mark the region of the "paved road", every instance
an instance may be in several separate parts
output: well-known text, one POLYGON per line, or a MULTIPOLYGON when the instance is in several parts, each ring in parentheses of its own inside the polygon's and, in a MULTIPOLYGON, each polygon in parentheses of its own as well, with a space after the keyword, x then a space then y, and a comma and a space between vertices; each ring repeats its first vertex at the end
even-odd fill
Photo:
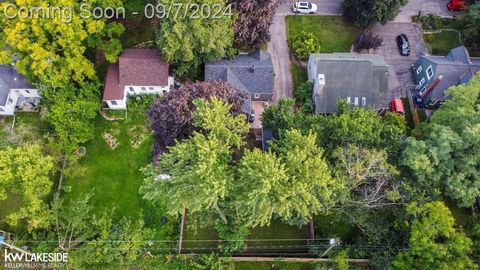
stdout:
POLYGON ((270 28, 271 40, 268 44, 268 50, 272 55, 272 59, 274 71, 274 85, 273 102, 277 103, 281 97, 292 97, 293 91, 292 78, 290 66, 289 50, 286 37, 286 30, 285 17, 276 15, 270 28))
MULTIPOLYGON (((341 14, 341 5, 343 1, 344 0, 317 0, 313 1, 305 0, 303 1, 313 2, 317 4, 317 6, 318 10, 317 15, 337 15, 341 14)), ((297 2, 294 0, 283 0, 281 4, 278 6, 276 14, 277 16, 281 16, 292 15, 293 13, 291 9, 294 2, 297 2)))
POLYGON ((409 0, 407 4, 401 8, 399 15, 395 19, 396 22, 411 22, 411 16, 418 15, 420 11, 423 15, 428 13, 433 14, 438 16, 447 17, 456 16, 460 14, 460 12, 452 12, 448 11, 447 6, 448 0, 409 0))

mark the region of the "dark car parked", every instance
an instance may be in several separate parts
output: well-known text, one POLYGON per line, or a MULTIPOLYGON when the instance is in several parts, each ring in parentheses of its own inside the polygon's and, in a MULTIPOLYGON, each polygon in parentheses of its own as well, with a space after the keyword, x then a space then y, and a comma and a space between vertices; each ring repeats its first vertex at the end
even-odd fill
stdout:
POLYGON ((409 56, 410 52, 410 45, 407 36, 404 34, 399 34, 396 39, 397 45, 399 49, 401 55, 405 56, 409 56))

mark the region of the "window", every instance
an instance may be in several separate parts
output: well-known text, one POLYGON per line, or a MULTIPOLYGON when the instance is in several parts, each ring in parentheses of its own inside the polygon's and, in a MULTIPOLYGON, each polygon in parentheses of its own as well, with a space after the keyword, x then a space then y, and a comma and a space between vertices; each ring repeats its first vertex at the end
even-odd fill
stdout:
POLYGON ((26 93, 30 93, 30 91, 29 90, 25 90, 26 93))
POLYGON ((417 89, 421 87, 425 82, 425 78, 423 77, 420 81, 418 85, 418 88, 417 89))
POLYGON ((359 102, 358 97, 354 97, 354 105, 357 106, 358 106, 359 102))
POLYGON ((113 100, 111 102, 112 105, 117 105, 117 102, 113 100))
POLYGON ((155 89, 153 87, 149 87, 149 90, 152 91, 155 89))
POLYGON ((162 93, 165 94, 168 92, 165 90, 163 90, 162 93))
POLYGON ((422 66, 419 66, 416 71, 417 76, 419 74, 421 74, 419 73, 423 70, 422 66))
POLYGON ((145 87, 141 87, 141 91, 146 91, 146 88, 145 87))
POLYGON ((427 73, 427 79, 431 79, 432 78, 434 74, 433 75, 433 70, 432 66, 429 66, 426 71, 427 73))
POLYGON ((8 104, 11 104, 13 101, 13 99, 11 98, 8 99, 8 104))
POLYGON ((351 104, 351 97, 347 97, 347 104, 351 104))
POLYGON ((422 96, 426 89, 426 86, 425 86, 419 91, 419 95, 422 96))
POLYGON ((366 97, 362 97, 362 106, 365 107, 366 105, 366 97))
POLYGON ((134 90, 134 88, 133 87, 129 87, 129 91, 133 92, 134 90))
POLYGON ((259 97, 260 99, 260 94, 254 94, 254 98, 258 99, 259 97))

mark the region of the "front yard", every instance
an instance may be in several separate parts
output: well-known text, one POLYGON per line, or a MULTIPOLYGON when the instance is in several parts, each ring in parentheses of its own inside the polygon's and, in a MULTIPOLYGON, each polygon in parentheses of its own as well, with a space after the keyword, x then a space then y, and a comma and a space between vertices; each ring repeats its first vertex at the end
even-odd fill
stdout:
POLYGON ((450 50, 454 48, 462 45, 459 32, 455 30, 443 30, 443 31, 432 33, 428 33, 424 34, 424 39, 427 45, 427 48, 431 54, 436 55, 447 55, 450 51, 450 50))
POLYGON ((356 36, 359 30, 352 26, 344 22, 342 18, 338 16, 315 16, 293 15, 285 17, 287 28, 287 40, 290 45, 302 31, 311 32, 316 36, 321 44, 321 53, 344 52, 349 52, 356 36))

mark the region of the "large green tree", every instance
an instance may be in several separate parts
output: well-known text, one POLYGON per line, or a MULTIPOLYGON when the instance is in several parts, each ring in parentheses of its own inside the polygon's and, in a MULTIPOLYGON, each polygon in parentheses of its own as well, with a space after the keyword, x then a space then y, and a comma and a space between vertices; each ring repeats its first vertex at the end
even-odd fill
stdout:
POLYGON ((421 129, 423 140, 410 138, 402 155, 401 163, 408 168, 415 178, 415 184, 426 190, 438 189, 456 200, 457 204, 462 207, 472 206, 476 197, 480 196, 480 141, 480 111, 477 106, 480 99, 480 76, 476 75, 468 85, 461 85, 450 88, 448 93, 453 97, 436 111, 431 118, 430 122, 421 129))
POLYGON ((462 15, 460 18, 461 21, 464 25, 463 32, 466 40, 466 44, 468 44, 470 48, 475 51, 477 55, 480 54, 480 3, 475 3, 470 6, 462 15))
POLYGON ((238 169, 238 178, 236 182, 237 195, 234 201, 248 226, 261 226, 268 225, 273 217, 278 217, 290 223, 299 224, 305 224, 316 214, 326 210, 335 204, 336 192, 340 189, 340 185, 330 176, 330 171, 326 162, 323 157, 323 150, 316 145, 316 136, 312 133, 303 136, 298 130, 288 130, 282 139, 274 143, 272 147, 275 154, 271 152, 263 153, 257 149, 247 152, 240 162, 238 169))
POLYGON ((449 209, 441 202, 438 201, 421 205, 411 204, 407 206, 407 211, 413 218, 409 225, 410 225, 409 249, 400 253, 390 267, 392 269, 399 269, 397 270, 410 269, 428 270, 431 269, 468 269, 470 270, 478 268, 468 256, 472 250, 472 241, 462 232, 456 229, 454 225, 454 219, 449 209))
POLYGON ((9 196, 17 196, 20 200, 20 208, 11 213, 6 217, 5 221, 11 225, 18 225, 19 221, 26 221, 28 229, 31 230, 48 224, 49 216, 48 208, 44 201, 45 197, 50 193, 53 183, 50 178, 54 165, 52 157, 43 155, 41 145, 33 143, 14 148, 9 147, 4 150, 0 151, 0 200, 5 200, 9 196))
POLYGON ((25 1, 14 1, 16 8, 12 7, 11 1, 2 1, 0 8, 4 13, 0 18, 0 25, 3 31, 0 35, 0 62, 4 64, 11 64, 14 59, 18 59, 16 66, 21 73, 26 75, 32 79, 39 79, 42 85, 51 85, 60 86, 72 80, 78 83, 96 77, 93 63, 86 56, 86 50, 91 49, 99 49, 103 51, 107 60, 111 62, 115 62, 122 48, 119 38, 124 30, 123 25, 116 23, 108 23, 106 18, 96 19, 92 16, 81 15, 80 5, 85 4, 90 6, 90 10, 96 7, 121 7, 121 0, 100 1, 96 0, 27 0, 25 1), (38 7, 47 9, 49 8, 72 9, 72 16, 58 14, 53 18, 24 14, 17 14, 21 9, 30 10, 38 7))
POLYGON ((356 26, 361 28, 365 28, 373 26, 377 23, 381 23, 384 24, 395 19, 395 18, 399 12, 401 7, 407 3, 407 0, 345 0, 342 4, 342 14, 344 19, 348 22, 352 23, 356 26))
POLYGON ((208 60, 216 60, 231 54, 234 37, 233 26, 234 20, 233 15, 224 13, 227 6, 225 0, 202 0, 194 3, 200 8, 186 8, 193 4, 192 0, 168 0, 161 2, 164 7, 172 7, 172 14, 166 15, 160 20, 160 24, 157 34, 156 44, 162 51, 168 62, 174 64, 176 75, 198 75, 200 65, 208 60), (214 5, 221 8, 221 12, 217 14, 218 18, 212 18, 217 9, 213 7, 214 5), (209 15, 204 11, 206 6, 212 8, 212 13, 209 15), (179 14, 173 14, 178 8, 179 14), (199 11, 201 7, 201 12, 194 13, 194 10, 199 11))
POLYGON ((214 97, 208 103, 203 100, 195 100, 197 109, 194 113, 195 125, 203 129, 206 134, 199 132, 194 132, 192 137, 169 148, 169 152, 159 157, 158 166, 149 166, 144 170, 147 176, 144 184, 141 189, 145 198, 154 201, 167 196, 167 206, 170 214, 179 214, 185 208, 192 213, 205 211, 209 209, 214 209, 226 224, 227 219, 219 204, 224 200, 233 181, 233 173, 230 167, 233 151, 243 145, 243 137, 249 129, 244 115, 231 116, 230 111, 231 105, 226 104, 214 97))

